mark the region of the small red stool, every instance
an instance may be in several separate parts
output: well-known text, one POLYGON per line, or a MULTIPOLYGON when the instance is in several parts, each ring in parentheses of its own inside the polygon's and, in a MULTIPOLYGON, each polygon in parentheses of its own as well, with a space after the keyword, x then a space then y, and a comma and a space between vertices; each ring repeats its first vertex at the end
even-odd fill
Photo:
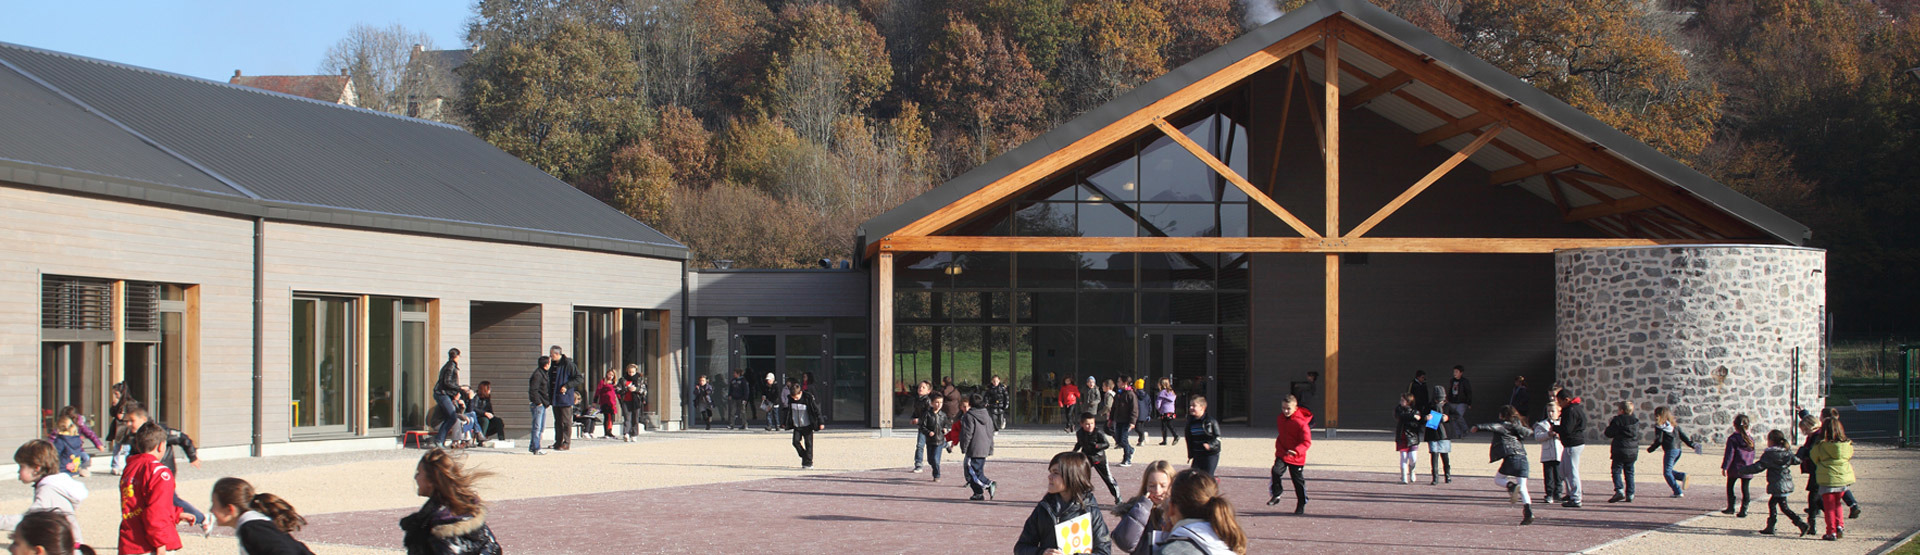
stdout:
POLYGON ((431 432, 423 430, 416 430, 414 431, 408 431, 404 433, 402 446, 406 447, 410 441, 414 447, 422 447, 424 444, 424 438, 430 436, 431 432))

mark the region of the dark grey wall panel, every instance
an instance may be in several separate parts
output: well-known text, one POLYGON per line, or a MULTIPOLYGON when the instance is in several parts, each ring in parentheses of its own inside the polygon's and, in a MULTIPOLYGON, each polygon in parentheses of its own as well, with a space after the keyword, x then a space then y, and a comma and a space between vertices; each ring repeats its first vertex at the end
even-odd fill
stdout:
POLYGON ((477 302, 472 305, 470 347, 465 363, 471 384, 476 385, 481 381, 491 381, 493 385, 493 400, 497 415, 504 419, 510 439, 528 434, 531 416, 528 410, 527 381, 538 357, 544 354, 541 338, 541 305, 477 302))
POLYGON ((869 278, 866 272, 849 270, 749 270, 694 272, 691 286, 693 290, 692 317, 866 317, 869 304, 869 278))

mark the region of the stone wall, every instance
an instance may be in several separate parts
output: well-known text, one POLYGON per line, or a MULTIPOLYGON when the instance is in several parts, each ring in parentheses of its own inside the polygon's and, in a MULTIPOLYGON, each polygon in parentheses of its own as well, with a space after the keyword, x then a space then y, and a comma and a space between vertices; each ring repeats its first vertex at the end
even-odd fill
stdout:
POLYGON ((1749 414, 1758 433, 1791 426, 1794 400, 1811 407, 1824 406, 1821 390, 1826 251, 1794 247, 1737 245, 1584 249, 1556 252, 1557 380, 1584 398, 1592 425, 1588 441, 1604 442, 1601 433, 1619 400, 1633 402, 1645 438, 1651 431, 1652 413, 1657 406, 1672 406, 1676 419, 1689 434, 1721 442, 1736 414, 1749 414), (1797 368, 1794 348, 1800 348, 1797 368), (1797 373, 1799 389, 1792 392, 1797 373))

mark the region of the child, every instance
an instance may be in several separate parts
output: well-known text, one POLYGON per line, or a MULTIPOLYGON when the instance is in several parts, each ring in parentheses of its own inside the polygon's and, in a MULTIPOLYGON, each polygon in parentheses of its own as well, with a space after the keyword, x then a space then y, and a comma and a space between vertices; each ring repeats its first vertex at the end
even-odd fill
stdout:
POLYGON ((1662 474, 1671 489, 1675 498, 1684 497, 1684 489, 1687 482, 1687 473, 1675 471, 1675 466, 1681 455, 1681 445, 1698 450, 1699 446, 1674 421, 1669 407, 1661 406, 1655 410, 1654 417, 1656 428, 1653 442, 1649 446, 1646 452, 1651 453, 1658 449, 1666 449, 1663 459, 1662 474))
POLYGON ((1534 435, 1515 408, 1509 405, 1501 409, 1502 422, 1472 426, 1471 431, 1491 431, 1494 435, 1490 452, 1490 461, 1502 462, 1495 478, 1495 483, 1506 488, 1510 503, 1521 503, 1523 507, 1523 519, 1520 525, 1530 525, 1533 521, 1530 493, 1526 483, 1529 473, 1529 463, 1525 454, 1523 441, 1534 435))
MULTIPOLYGON (((1453 403, 1436 401, 1430 405, 1431 411, 1440 413, 1440 424, 1435 425, 1431 422, 1423 429, 1430 457, 1430 486, 1439 484, 1443 474, 1447 483, 1451 483, 1451 466, 1450 461, 1451 443, 1450 439, 1454 429, 1453 423, 1461 421, 1464 417, 1459 411, 1459 406, 1453 403)), ((1429 387, 1431 399, 1446 399, 1448 394, 1447 386, 1433 385, 1429 387)), ((1431 420, 1430 413, 1426 415, 1431 420)))
POLYGON ((62 408, 58 414, 61 416, 71 418, 77 428, 79 435, 93 445, 95 449, 104 451, 106 447, 93 429, 89 425, 86 417, 78 407, 70 405, 62 408))
POLYGON ((1769 446, 1755 464, 1739 469, 1740 473, 1757 473, 1763 469, 1767 472, 1767 484, 1769 516, 1766 527, 1758 533, 1773 536, 1779 514, 1784 512, 1791 523, 1798 527, 1803 537, 1811 531, 1810 524, 1802 521, 1797 513, 1787 505, 1787 498, 1794 490, 1794 480, 1790 470, 1799 462, 1793 451, 1789 449, 1785 434, 1779 430, 1771 430, 1768 435, 1769 446))
POLYGON ((1085 518, 1088 532, 1085 538, 1090 545, 1086 552, 1110 553, 1112 540, 1105 521, 1091 492, 1092 470, 1083 454, 1070 451, 1056 454, 1049 462, 1046 495, 1037 504, 1024 524, 1014 547, 1015 555, 1036 555, 1065 552, 1066 546, 1059 545, 1057 526, 1085 518))
POLYGON ((1211 474, 1196 470, 1187 470, 1180 473, 1173 479, 1164 519, 1174 523, 1166 538, 1155 545, 1154 553, 1166 555, 1243 554, 1247 552, 1248 542, 1227 499, 1220 494, 1217 480, 1211 474))
POLYGON ((1294 514, 1303 514, 1308 499, 1304 489, 1305 480, 1303 474, 1306 454, 1312 443, 1310 425, 1312 413, 1299 405, 1298 397, 1289 394, 1281 404, 1277 424, 1275 461, 1271 471, 1268 506, 1278 505, 1285 490, 1281 480, 1284 474, 1291 474, 1297 502, 1294 514))
POLYGON ((1139 493, 1133 498, 1116 506, 1113 514, 1121 519, 1113 529, 1114 543, 1128 554, 1149 555, 1152 549, 1151 532, 1167 528, 1159 519, 1164 513, 1166 500, 1170 492, 1173 473, 1170 463, 1161 459, 1145 465, 1139 493))
POLYGON ((1170 378, 1161 378, 1158 382, 1158 390, 1154 398, 1154 413, 1160 415, 1161 427, 1161 445, 1168 445, 1170 436, 1173 445, 1178 445, 1180 436, 1174 433, 1173 420, 1176 416, 1176 410, 1177 393, 1173 390, 1170 378))
MULTIPOLYGON (((89 491, 82 483, 60 470, 55 447, 45 440, 32 440, 18 448, 13 458, 19 468, 19 480, 33 487, 34 492, 32 501, 27 510, 28 515, 38 511, 58 512, 68 522, 73 542, 85 542, 81 536, 77 513, 78 504, 89 496, 89 491)), ((18 530, 25 516, 0 515, 0 528, 18 530)))
POLYGON ((27 513, 14 528, 10 552, 16 554, 61 555, 94 555, 95 551, 90 547, 80 543, 69 518, 51 510, 35 510, 27 513))
POLYGON ((1812 448, 1812 457, 1816 467, 1816 480, 1819 486, 1817 491, 1821 496, 1826 525, 1824 540, 1836 540, 1843 537, 1845 521, 1840 511, 1843 497, 1855 481, 1853 468, 1850 461, 1853 453, 1853 447, 1838 417, 1828 417, 1823 420, 1821 441, 1812 448))
MULTIPOLYGON (((623 440, 629 442, 634 441, 642 428, 641 416, 644 412, 647 399, 647 388, 644 375, 640 374, 638 364, 628 364, 615 387, 619 402, 619 408, 626 415, 623 424, 623 440)), ((704 394, 696 387, 696 403, 704 395, 710 406, 712 389, 702 381, 701 386, 707 387, 704 394)), ((710 414, 707 419, 710 430, 711 419, 710 414)))
MULTIPOLYGON (((1821 439, 1820 421, 1824 418, 1839 418, 1837 409, 1829 407, 1821 410, 1819 418, 1805 411, 1800 411, 1800 428, 1806 437, 1796 453, 1801 465, 1800 471, 1807 476, 1808 506, 1806 513, 1809 522, 1814 521, 1821 510, 1818 489, 1816 465, 1812 461, 1812 449, 1821 439)), ((1861 515, 1861 507, 1849 489, 1843 496, 1843 501, 1849 508, 1848 519, 1858 519, 1861 515)))
MULTIPOLYGON (((184 451, 191 465, 197 468, 200 466, 194 441, 187 434, 150 420, 148 410, 136 401, 130 401, 124 413, 130 429, 137 431, 146 428, 149 424, 163 432, 165 440, 160 447, 159 462, 168 469, 170 474, 177 474, 177 468, 173 453, 173 447, 177 445, 184 451)), ((212 520, 183 499, 176 495, 174 499, 174 505, 193 518, 192 524, 201 528, 203 534, 210 532, 212 520)))
POLYGON ((142 426, 135 432, 133 450, 137 454, 130 457, 120 482, 122 519, 119 529, 118 553, 130 555, 148 553, 162 555, 182 547, 175 525, 180 521, 180 510, 174 505, 175 485, 173 472, 161 462, 162 451, 167 450, 168 433, 161 426, 142 426))
POLYGON ((417 495, 428 499, 418 511, 401 519, 399 525, 403 532, 403 544, 409 554, 476 553, 500 553, 501 549, 494 534, 486 523, 487 512, 484 503, 475 490, 474 483, 490 474, 486 472, 467 472, 447 450, 433 449, 422 456, 414 475, 417 495))
POLYGON ((1753 475, 1739 471, 1752 465, 1756 459, 1752 438, 1749 432, 1750 418, 1744 414, 1738 414, 1734 419, 1732 432, 1727 438, 1721 467, 1723 476, 1727 478, 1726 487, 1727 505, 1721 514, 1736 514, 1741 518, 1746 517, 1750 496, 1750 483, 1753 475), (1739 506, 1737 514, 1735 508, 1735 485, 1737 481, 1740 487, 1739 506))
POLYGON ((1210 476, 1215 472, 1218 465, 1221 445, 1219 438, 1221 433, 1218 422, 1207 413, 1208 401, 1204 395, 1195 394, 1190 401, 1189 414, 1186 430, 1186 437, 1188 441, 1188 454, 1194 469, 1203 470, 1210 476))
POLYGON ((1628 402, 1616 403, 1617 413, 1610 421, 1604 432, 1604 436, 1611 439, 1611 467, 1614 489, 1614 494, 1608 503, 1632 502, 1635 494, 1634 467, 1638 452, 1638 420, 1632 414, 1633 405, 1628 402))
POLYGON ((611 432, 613 421, 618 413, 618 403, 615 382, 619 375, 617 371, 609 370, 603 374, 603 378, 595 387, 593 398, 601 415, 601 421, 603 429, 603 438, 611 439, 613 437, 611 432))
POLYGON ((788 413, 784 423, 793 431, 792 443, 802 461, 802 469, 812 469, 814 456, 814 432, 825 428, 819 408, 812 394, 802 388, 793 380, 789 380, 788 402, 785 409, 788 413))
POLYGON ((1073 377, 1064 377, 1057 396, 1059 405, 1065 414, 1063 425, 1063 431, 1072 431, 1074 414, 1073 408, 1079 404, 1081 395, 1079 388, 1073 384, 1073 377))
POLYGON ((1413 406, 1416 397, 1410 393, 1403 393, 1395 410, 1395 418, 1397 429, 1395 446, 1399 456, 1400 481, 1403 485, 1412 483, 1416 470, 1416 460, 1414 454, 1424 434, 1425 415, 1419 414, 1413 406))
POLYGON ((984 474, 986 460, 993 452, 996 423, 990 409, 982 405, 982 396, 976 393, 969 396, 966 405, 966 409, 961 418, 961 431, 957 442, 965 458, 964 475, 973 493, 969 500, 978 501, 984 499, 991 500, 997 491, 997 484, 984 474))
POLYGON ((61 468, 67 473, 84 477, 91 476, 88 469, 91 457, 85 451, 85 444, 73 419, 67 416, 60 416, 56 421, 54 434, 48 438, 56 448, 61 468))
POLYGON ((1074 450, 1084 455, 1093 471, 1098 474, 1115 500, 1116 505, 1120 502, 1116 483, 1107 464, 1105 451, 1112 446, 1108 437, 1097 425, 1098 416, 1094 413, 1083 413, 1081 417, 1074 450))
POLYGON ((1553 427, 1559 425, 1560 407, 1555 403, 1547 403, 1547 418, 1534 424, 1534 436, 1540 443, 1544 487, 1547 504, 1560 503, 1564 488, 1560 473, 1560 458, 1562 445, 1552 432, 1553 427))
POLYGON ((940 456, 943 451, 942 447, 946 442, 946 433, 950 423, 943 409, 944 401, 941 396, 933 396, 928 399, 929 411, 919 419, 919 432, 926 437, 926 457, 932 471, 932 481, 938 483, 941 477, 941 469, 940 456))
POLYGON ((256 493, 251 485, 243 479, 228 477, 218 480, 213 488, 210 510, 219 525, 233 528, 242 553, 249 555, 313 555, 309 548, 290 535, 306 524, 306 520, 298 514, 292 506, 277 496, 266 493, 256 493))
POLYGON ((1154 402, 1151 395, 1146 388, 1146 383, 1144 379, 1135 379, 1135 396, 1137 404, 1137 422, 1133 428, 1136 438, 1135 445, 1144 446, 1148 435, 1146 425, 1154 418, 1153 406, 1154 402))

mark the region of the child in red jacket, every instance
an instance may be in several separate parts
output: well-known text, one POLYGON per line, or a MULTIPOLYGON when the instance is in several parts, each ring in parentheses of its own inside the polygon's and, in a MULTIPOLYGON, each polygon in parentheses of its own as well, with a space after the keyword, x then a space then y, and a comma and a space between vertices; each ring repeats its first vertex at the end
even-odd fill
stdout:
POLYGON ((118 552, 127 555, 151 553, 162 555, 182 547, 175 525, 180 521, 180 510, 174 505, 175 485, 173 473, 160 462, 161 451, 167 448, 167 432, 159 426, 145 426, 133 437, 133 449, 137 454, 127 460, 120 485, 123 518, 119 528, 118 552))
POLYGON ((1312 443, 1310 425, 1313 414, 1305 408, 1299 406, 1296 396, 1288 395, 1281 405, 1281 414, 1277 417, 1276 460, 1271 470, 1268 506, 1278 505, 1285 489, 1281 480, 1284 474, 1290 473, 1297 501, 1294 514, 1303 514, 1308 499, 1304 487, 1305 480, 1303 474, 1306 454, 1312 443))
POLYGON ((615 383, 619 373, 613 370, 608 370, 605 374, 602 381, 597 384, 593 393, 593 397, 601 412, 603 429, 603 438, 612 438, 611 426, 618 412, 619 403, 615 383))

